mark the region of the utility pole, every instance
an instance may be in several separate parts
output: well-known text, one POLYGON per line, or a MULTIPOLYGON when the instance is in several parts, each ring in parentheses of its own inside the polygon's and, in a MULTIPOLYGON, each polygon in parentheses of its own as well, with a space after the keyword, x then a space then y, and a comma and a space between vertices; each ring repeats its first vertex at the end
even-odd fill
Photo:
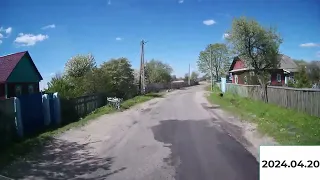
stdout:
MULTIPOLYGON (((210 46, 210 71, 211 83, 210 81, 211 87, 211 91, 213 91, 213 74, 212 69, 213 71, 212 58, 212 50, 210 46)), ((211 44, 210 45, 211 47, 211 44)))
POLYGON ((144 46, 147 42, 143 40, 142 39, 140 46, 141 44, 141 54, 140 69, 140 78, 139 83, 140 93, 143 94, 145 93, 145 69, 144 54, 144 46))
POLYGON ((189 65, 189 73, 188 84, 190 87, 190 81, 191 77, 190 70, 190 63, 189 65))

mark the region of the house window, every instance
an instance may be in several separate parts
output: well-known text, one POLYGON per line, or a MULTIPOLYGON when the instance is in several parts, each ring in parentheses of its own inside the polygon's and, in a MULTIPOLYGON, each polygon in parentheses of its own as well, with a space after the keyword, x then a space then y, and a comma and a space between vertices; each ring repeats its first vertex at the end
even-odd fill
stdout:
POLYGON ((277 74, 276 79, 277 77, 277 82, 281 82, 281 74, 277 74))
POLYGON ((16 85, 15 88, 15 96, 20 96, 22 93, 22 89, 20 85, 16 85))
POLYGON ((244 76, 244 84, 247 84, 247 76, 244 76))
POLYGON ((31 83, 28 87, 28 90, 29 94, 30 94, 34 93, 34 87, 31 83))
POLYGON ((235 84, 238 84, 238 75, 233 76, 235 77, 235 84))

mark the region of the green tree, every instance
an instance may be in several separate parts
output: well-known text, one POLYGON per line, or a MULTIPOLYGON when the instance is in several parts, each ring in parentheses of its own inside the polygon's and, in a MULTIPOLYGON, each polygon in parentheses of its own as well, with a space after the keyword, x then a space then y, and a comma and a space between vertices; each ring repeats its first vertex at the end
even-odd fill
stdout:
POLYGON ((262 88, 263 95, 263 99, 266 103, 268 101, 267 90, 267 84, 270 79, 270 75, 269 70, 271 69, 278 68, 280 64, 280 59, 278 58, 279 52, 279 47, 282 42, 282 40, 275 30, 274 28, 266 28, 260 25, 257 21, 248 19, 244 17, 232 20, 232 27, 230 31, 228 40, 234 52, 243 60, 247 67, 253 70, 257 77, 260 84, 262 88))
POLYGON ((198 68, 201 73, 203 73, 211 75, 216 78, 217 82, 221 76, 227 72, 230 64, 230 58, 228 49, 226 45, 227 44, 223 44, 217 43, 216 44, 212 44, 208 45, 204 51, 201 51, 197 62, 198 68))
POLYGON ((94 57, 90 54, 86 55, 77 55, 71 58, 65 65, 65 72, 68 77, 75 78, 79 78, 85 76, 86 74, 87 73, 91 71, 96 67, 96 63, 94 57))
POLYGON ((67 78, 61 74, 57 74, 57 75, 51 78, 50 82, 48 82, 48 86, 47 89, 44 90, 44 92, 49 93, 53 93, 58 92, 61 97, 68 98, 72 98, 76 96, 75 92, 74 91, 75 87, 71 84, 69 82, 67 78))
POLYGON ((171 81, 171 74, 173 71, 172 67, 169 65, 158 60, 156 60, 152 59, 152 60, 146 63, 145 72, 145 76, 148 83, 166 83, 171 81))
POLYGON ((318 61, 311 61, 307 66, 307 72, 308 76, 310 79, 312 83, 320 83, 320 62, 318 61))
POLYGON ((90 54, 86 55, 77 55, 73 57, 69 60, 67 62, 65 65, 65 77, 70 84, 75 87, 76 87, 73 91, 76 96, 82 96, 91 93, 91 90, 88 90, 87 87, 92 87, 90 86, 85 86, 85 84, 87 84, 86 78, 96 67, 96 65, 95 58, 90 54))
POLYGON ((298 73, 296 74, 295 78, 296 84, 295 82, 294 87, 299 88, 310 88, 311 86, 311 82, 309 78, 307 73, 306 68, 305 66, 300 66, 299 69, 298 73))
POLYGON ((191 78, 190 76, 191 81, 197 81, 198 79, 199 74, 197 72, 193 71, 191 74, 191 78))
POLYGON ((112 96, 115 96, 125 98, 129 98, 133 96, 137 93, 137 87, 134 83, 134 71, 131 67, 131 65, 127 58, 119 58, 117 59, 112 59, 108 61, 103 63, 101 66, 101 68, 105 75, 110 77, 107 78, 109 82, 108 83, 110 86, 107 93, 112 96))
POLYGON ((84 94, 106 93, 109 93, 111 90, 111 78, 109 74, 101 68, 94 68, 93 70, 87 73, 85 77, 83 77, 82 84, 84 90, 84 94))
POLYGON ((133 73, 134 75, 134 83, 137 85, 139 85, 140 75, 140 71, 138 69, 134 69, 133 73))

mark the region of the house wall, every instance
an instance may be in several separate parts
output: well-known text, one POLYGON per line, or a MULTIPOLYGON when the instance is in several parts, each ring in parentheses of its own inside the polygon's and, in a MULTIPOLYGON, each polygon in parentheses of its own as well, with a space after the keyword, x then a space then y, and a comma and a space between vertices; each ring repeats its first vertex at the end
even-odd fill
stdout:
POLYGON ((29 94, 29 90, 28 89, 29 85, 31 85, 32 84, 34 89, 34 93, 36 93, 40 92, 39 87, 39 83, 31 82, 29 83, 9 83, 7 84, 8 88, 8 93, 7 98, 14 97, 16 97, 16 86, 21 86, 22 94, 20 95, 25 95, 29 94))
MULTIPOLYGON (((250 75, 250 72, 248 71, 241 71, 243 72, 232 73, 232 83, 235 83, 235 75, 239 76, 238 77, 238 84, 242 84, 255 85, 259 84, 258 81, 257 77, 255 76, 250 75), (247 80, 245 84, 245 75, 247 80)), ((285 83, 285 76, 283 71, 281 70, 278 70, 270 72, 271 74, 271 85, 274 86, 283 86, 285 83), (277 74, 280 74, 281 76, 281 82, 278 82, 277 79, 277 74)))
POLYGON ((285 76, 283 71, 282 70, 279 70, 271 72, 271 85, 274 86, 283 86, 285 83, 285 76), (277 74, 280 74, 281 76, 281 80, 279 83, 277 80, 277 74))
POLYGON ((235 64, 233 69, 235 70, 236 69, 240 69, 245 68, 245 65, 243 61, 241 60, 237 60, 235 64))
POLYGON ((244 75, 243 76, 244 72, 240 72, 238 73, 232 73, 232 83, 236 83, 236 75, 238 78, 238 84, 244 84, 244 83, 243 79, 244 75))
POLYGON ((33 65, 29 56, 28 55, 24 55, 10 75, 7 80, 7 82, 11 83, 14 82, 20 82, 18 83, 25 82, 35 82, 39 83, 41 79, 40 78, 35 67, 33 65))

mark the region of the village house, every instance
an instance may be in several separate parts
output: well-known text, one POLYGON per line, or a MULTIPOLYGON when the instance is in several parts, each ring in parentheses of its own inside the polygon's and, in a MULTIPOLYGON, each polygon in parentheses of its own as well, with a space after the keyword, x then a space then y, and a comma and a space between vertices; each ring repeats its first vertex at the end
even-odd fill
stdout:
MULTIPOLYGON (((296 63, 289 57, 283 54, 279 55, 280 60, 280 64, 279 68, 275 69, 270 69, 269 71, 271 76, 270 83, 271 86, 283 86, 287 84, 288 84, 289 80, 293 78, 295 73, 298 72, 298 67, 296 63)), ((258 80, 253 71, 253 69, 247 68, 243 60, 242 61, 239 57, 235 57, 229 69, 229 80, 236 84, 247 84, 254 85, 258 84, 258 80)))
POLYGON ((25 52, 20 52, 3 56, 0 57, 0 99, 4 99, 17 96, 39 92, 39 82, 43 79, 41 75, 35 65, 28 51, 23 51, 25 52))

